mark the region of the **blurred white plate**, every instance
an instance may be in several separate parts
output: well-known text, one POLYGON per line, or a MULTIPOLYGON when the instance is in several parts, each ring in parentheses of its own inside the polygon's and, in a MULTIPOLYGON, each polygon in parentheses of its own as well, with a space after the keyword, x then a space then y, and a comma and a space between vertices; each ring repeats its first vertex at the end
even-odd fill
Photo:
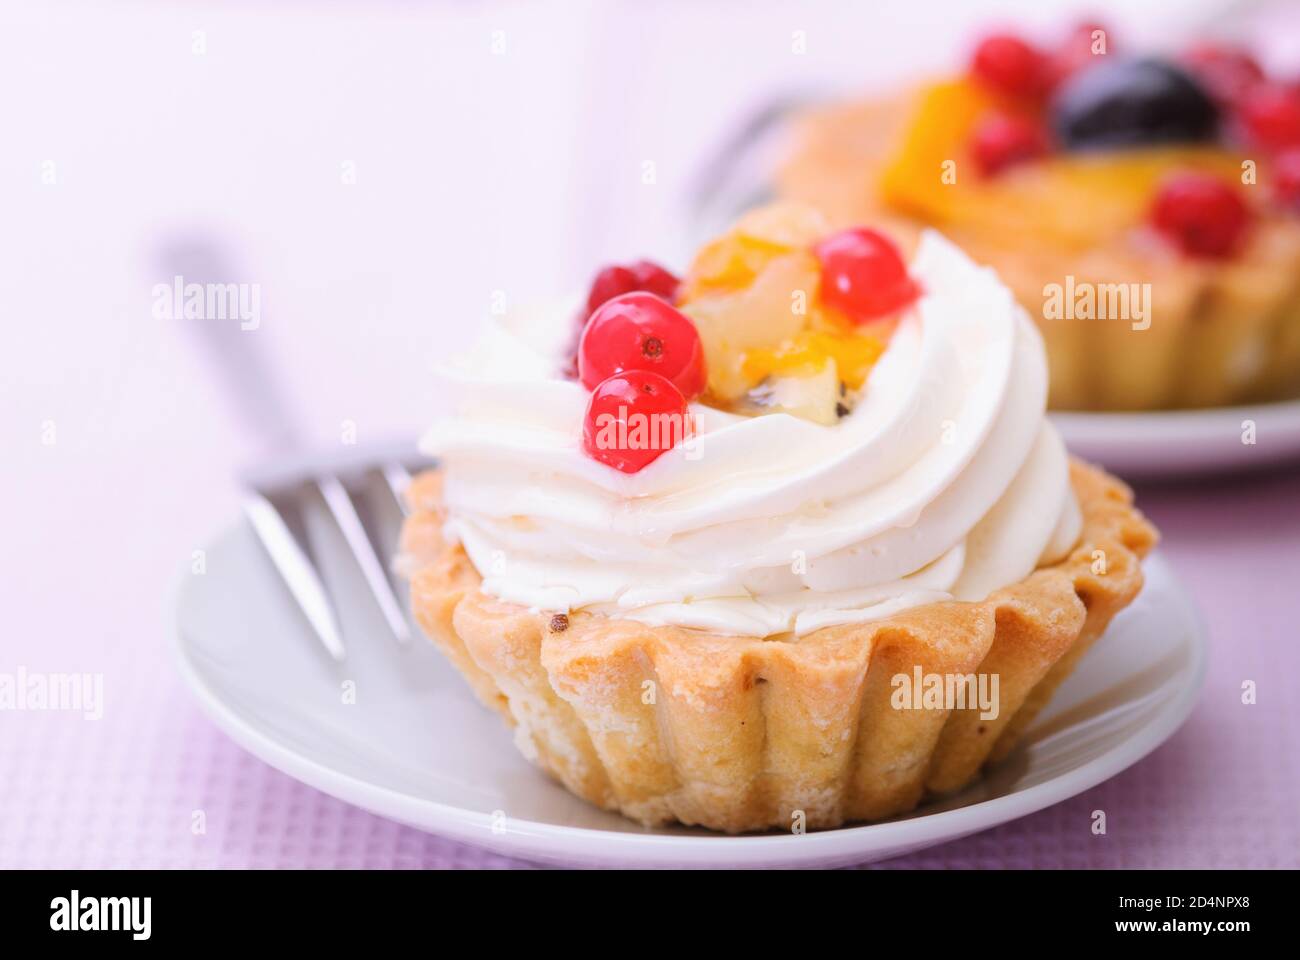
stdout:
POLYGON ((970 834, 1044 808, 1110 778, 1154 749, 1184 721, 1196 698, 1207 660, 1203 627, 1185 594, 1159 557, 1148 561, 1148 587, 1090 652, 1014 755, 965 792, 895 821, 803 835, 722 836, 687 828, 648 829, 579 801, 520 757, 503 722, 474 701, 462 679, 427 642, 401 647, 392 639, 339 538, 327 524, 315 523, 317 558, 338 608, 349 659, 338 665, 321 650, 248 528, 237 523, 210 546, 204 575, 187 577, 178 597, 179 668, 204 710, 239 744, 266 762, 311 786, 368 810, 421 829, 513 856, 583 865, 731 867, 831 866, 884 858, 970 834))
POLYGON ((1051 417, 1073 454, 1103 465, 1125 477, 1153 479, 1235 472, 1268 467, 1291 460, 1300 460, 1300 400, 1279 403, 1182 411, 1093 413, 1052 412, 1051 417), (1254 444, 1243 442, 1249 424, 1254 424, 1254 444))

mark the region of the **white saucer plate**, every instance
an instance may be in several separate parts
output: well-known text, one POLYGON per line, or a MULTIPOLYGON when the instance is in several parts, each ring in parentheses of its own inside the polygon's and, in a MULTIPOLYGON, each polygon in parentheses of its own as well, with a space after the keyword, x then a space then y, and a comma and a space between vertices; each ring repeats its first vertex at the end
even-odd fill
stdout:
POLYGON ((209 547, 205 575, 187 577, 177 601, 180 670, 204 710, 236 743, 290 776, 363 809, 448 838, 531 860, 584 866, 773 868, 846 865, 894 856, 986 829, 1060 802, 1120 772, 1150 752, 1176 730, 1194 705, 1207 662, 1205 632, 1186 594, 1157 555, 1147 563, 1148 583, 1138 600, 1120 616, 1078 667, 1013 756, 962 793, 893 821, 801 835, 724 836, 687 828, 647 829, 575 798, 524 761, 499 717, 476 704, 463 680, 427 641, 401 646, 391 637, 338 535, 322 526, 315 539, 316 556, 337 607, 349 658, 335 664, 320 647, 250 531, 242 523, 231 527, 209 547))
POLYGON ((1269 404, 1179 411, 1089 413, 1055 412, 1050 415, 1071 452, 1131 479, 1170 479, 1263 469, 1289 461, 1300 462, 1300 400, 1269 404))

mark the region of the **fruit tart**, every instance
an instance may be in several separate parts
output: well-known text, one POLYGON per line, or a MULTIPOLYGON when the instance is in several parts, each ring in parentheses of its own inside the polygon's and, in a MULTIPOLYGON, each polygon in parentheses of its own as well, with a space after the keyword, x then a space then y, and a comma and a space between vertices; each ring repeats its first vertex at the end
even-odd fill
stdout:
POLYGON ((1201 407, 1282 399, 1300 394, 1300 86, 1269 78, 1246 51, 1203 44, 1164 59, 1113 48, 1108 30, 1085 23, 1053 47, 1039 47, 1012 33, 987 36, 976 46, 967 67, 896 98, 831 105, 799 117, 789 158, 778 175, 778 195, 817 206, 839 226, 865 221, 890 224, 906 244, 928 225, 940 229, 977 261, 993 265, 1043 331, 1052 374, 1050 407, 1085 410, 1201 407))
POLYGON ((924 233, 909 263, 889 235, 869 227, 834 229, 811 207, 781 205, 755 211, 701 250, 680 278, 647 261, 603 269, 584 303, 495 317, 476 350, 447 368, 456 406, 421 442, 440 465, 412 482, 399 566, 410 578, 415 617, 484 703, 513 726, 518 749, 579 797, 649 825, 679 822, 729 832, 827 828, 906 812, 927 796, 958 790, 1011 749, 1081 656, 1142 585, 1140 561, 1156 537, 1119 480, 1069 457, 1044 414, 1048 375, 1041 336, 1004 285, 935 232, 924 233))

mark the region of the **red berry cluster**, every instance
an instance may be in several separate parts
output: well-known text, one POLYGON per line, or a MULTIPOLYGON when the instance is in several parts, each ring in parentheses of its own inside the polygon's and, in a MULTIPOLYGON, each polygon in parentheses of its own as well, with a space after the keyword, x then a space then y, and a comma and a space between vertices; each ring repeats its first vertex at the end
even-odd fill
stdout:
MULTIPOLYGON (((1183 65, 1204 85, 1228 118, 1227 133, 1244 144, 1263 152, 1267 159, 1265 169, 1275 200, 1283 207, 1300 213, 1300 86, 1271 79, 1247 51, 1232 46, 1206 43, 1189 48, 1182 56, 1183 65)), ((1223 259, 1241 250, 1253 216, 1238 189, 1233 184, 1204 175, 1186 174, 1168 179, 1160 188, 1152 213, 1153 224, 1186 255, 1223 259)))
MULTIPOLYGON (((684 438, 690 428, 688 402, 703 393, 708 381, 703 345, 692 321, 671 303, 680 281, 665 269, 647 261, 639 261, 640 275, 633 268, 606 267, 594 279, 587 303, 594 306, 581 331, 576 354, 577 377, 591 393, 583 424, 583 450, 592 458, 624 473, 636 473, 684 438), (631 276, 639 286, 607 297, 631 276)), ((812 248, 821 268, 820 296, 824 303, 858 325, 895 314, 913 302, 920 292, 894 243, 877 231, 859 227, 828 236, 812 248)))
MULTIPOLYGON (((981 118, 972 133, 969 149, 980 174, 991 177, 1013 166, 1048 154, 1053 148, 1045 126, 1039 119, 1045 99, 1067 78, 1094 61, 1096 39, 1109 36, 1102 25, 1087 23, 1079 25, 1056 50, 1045 50, 1007 32, 986 36, 976 47, 969 66, 970 76, 997 95, 1006 107, 981 118)), ((1244 50, 1226 45, 1205 43, 1188 48, 1179 59, 1229 118, 1226 131, 1234 138, 1265 153, 1272 194, 1282 206, 1300 213, 1300 85, 1271 80, 1255 59, 1244 50)), ((1186 256, 1224 258, 1241 250, 1253 216, 1234 184, 1207 175, 1187 173, 1171 177, 1159 187, 1150 216, 1154 227, 1186 256)))
POLYGON ((1050 142, 1043 124, 1025 117, 1007 113, 995 112, 982 118, 974 129, 970 146, 972 154, 981 175, 992 176, 1009 167, 1044 156, 1050 151, 1050 142))
POLYGON ((1300 212, 1300 115, 1300 83, 1280 81, 1270 77, 1249 53, 1237 47, 1208 43, 1194 46, 1183 53, 1182 62, 1211 93, 1229 118, 1229 133, 1244 144, 1261 151, 1268 157, 1272 192, 1276 200, 1292 211, 1300 212))
POLYGON ((1240 251, 1251 222, 1251 213, 1239 191, 1227 182, 1212 175, 1200 173, 1181 173, 1167 179, 1158 189, 1151 216, 1154 227, 1188 256, 1220 259, 1229 257, 1240 251))
POLYGON ((1098 54, 1111 54, 1108 29, 1103 25, 1095 22, 1082 22, 1071 29, 1059 46, 1051 49, 1041 48, 1019 36, 1008 33, 987 34, 977 45, 970 61, 970 75, 991 90, 1011 100, 1029 102, 1041 101, 1052 93, 1061 83, 1092 62, 1098 54), (1099 41, 1106 45, 1100 49, 1094 49, 1099 41))
POLYGON ((1105 28, 1095 23, 1083 23, 1074 28, 1057 49, 1045 50, 1012 33, 996 33, 984 37, 975 48, 969 67, 971 77, 1007 102, 1009 109, 996 111, 980 120, 973 131, 970 148, 977 167, 983 176, 993 176, 1010 167, 1045 155, 1052 150, 1051 138, 1040 116, 1043 102, 1063 81, 1092 61, 1094 36, 1106 34, 1105 28))
POLYGON ((1264 71, 1250 54, 1237 48, 1211 43, 1200 43, 1188 48, 1181 57, 1184 67, 1196 77, 1221 107, 1231 107, 1239 102, 1253 88, 1265 80, 1264 71))
POLYGON ((606 301, 623 294, 642 291, 654 294, 671 303, 675 302, 677 290, 680 283, 679 278, 657 263, 643 259, 624 265, 613 265, 603 268, 596 276, 592 283, 586 305, 585 319, 606 301))
POLYGON ((707 383, 703 348, 693 323, 673 306, 680 281, 674 274, 652 261, 643 260, 630 264, 605 267, 597 274, 590 288, 576 354, 576 376, 591 393, 583 428, 584 450, 595 460, 626 473, 636 473, 682 438, 687 422, 688 401, 701 393, 707 383), (666 423, 675 429, 649 429, 666 423))

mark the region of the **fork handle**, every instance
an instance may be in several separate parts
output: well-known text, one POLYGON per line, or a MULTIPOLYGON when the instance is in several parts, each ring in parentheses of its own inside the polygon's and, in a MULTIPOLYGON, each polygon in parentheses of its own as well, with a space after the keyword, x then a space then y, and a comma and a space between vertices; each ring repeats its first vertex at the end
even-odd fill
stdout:
POLYGON ((166 284, 173 285, 179 277, 184 285, 248 283, 257 294, 258 314, 255 324, 236 318, 211 318, 178 320, 201 349, 219 390, 243 431, 253 439, 261 456, 298 447, 303 436, 296 412, 283 390, 263 343, 266 333, 261 315, 260 284, 239 276, 225 245, 216 237, 206 232, 171 237, 160 246, 157 257, 166 284))

